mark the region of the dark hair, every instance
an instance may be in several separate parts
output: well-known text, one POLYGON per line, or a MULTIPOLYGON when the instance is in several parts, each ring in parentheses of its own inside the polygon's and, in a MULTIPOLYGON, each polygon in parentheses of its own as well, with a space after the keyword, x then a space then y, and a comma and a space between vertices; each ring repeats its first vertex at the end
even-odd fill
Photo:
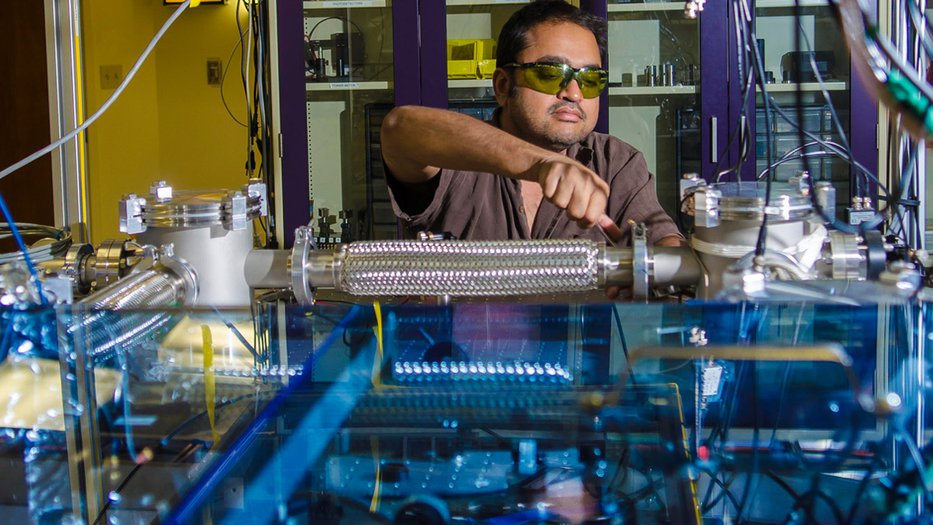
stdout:
POLYGON ((504 25, 499 35, 496 54, 497 64, 502 65, 516 62, 518 54, 528 46, 527 33, 536 26, 543 23, 555 23, 566 22, 573 23, 589 30, 593 33, 599 48, 601 60, 605 63, 607 44, 607 21, 567 3, 563 0, 536 0, 517 11, 504 25))

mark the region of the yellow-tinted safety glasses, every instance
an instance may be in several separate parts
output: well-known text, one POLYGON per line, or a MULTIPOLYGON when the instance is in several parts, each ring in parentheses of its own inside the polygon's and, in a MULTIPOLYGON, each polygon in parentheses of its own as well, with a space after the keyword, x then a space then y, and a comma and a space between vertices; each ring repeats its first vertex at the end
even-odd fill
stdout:
POLYGON ((608 72, 602 68, 589 66, 576 69, 566 64, 542 62, 521 63, 514 63, 507 64, 500 67, 521 69, 520 84, 539 92, 554 95, 558 94, 569 85, 572 78, 576 80, 583 97, 588 99, 598 97, 607 84, 608 72))

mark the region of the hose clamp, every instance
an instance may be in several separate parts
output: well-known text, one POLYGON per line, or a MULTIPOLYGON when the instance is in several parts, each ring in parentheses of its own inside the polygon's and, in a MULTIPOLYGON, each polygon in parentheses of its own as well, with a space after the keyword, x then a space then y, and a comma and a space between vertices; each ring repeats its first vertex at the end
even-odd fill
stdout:
POLYGON ((646 232, 646 226, 642 223, 637 224, 631 223, 633 244, 632 243, 633 285, 633 297, 638 300, 643 300, 647 301, 649 297, 651 279, 653 275, 653 261, 650 256, 647 243, 646 232))
POLYGON ((294 242, 289 263, 289 271, 291 279, 292 290, 298 303, 304 305, 309 305, 313 304, 314 298, 313 291, 310 285, 307 273, 306 266, 310 250, 313 249, 313 237, 308 227, 302 226, 295 229, 294 242))

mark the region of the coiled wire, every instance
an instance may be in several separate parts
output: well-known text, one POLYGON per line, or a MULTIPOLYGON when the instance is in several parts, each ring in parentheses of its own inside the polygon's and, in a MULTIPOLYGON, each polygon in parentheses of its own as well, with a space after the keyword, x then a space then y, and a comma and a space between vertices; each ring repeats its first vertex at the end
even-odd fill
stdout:
POLYGON ((573 292, 593 290, 597 288, 597 243, 585 240, 539 240, 535 241, 374 241, 353 243, 347 246, 337 279, 341 289, 353 295, 442 295, 465 296, 505 296, 573 292))

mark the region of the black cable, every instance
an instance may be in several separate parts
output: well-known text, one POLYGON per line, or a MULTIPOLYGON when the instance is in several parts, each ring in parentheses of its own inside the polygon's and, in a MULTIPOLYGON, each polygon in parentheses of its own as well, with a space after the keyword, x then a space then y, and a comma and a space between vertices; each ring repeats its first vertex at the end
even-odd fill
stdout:
MULTIPOLYGON (((626 366, 633 386, 637 385, 637 383, 631 361, 629 355, 628 348, 620 315, 618 312, 618 307, 614 305, 611 305, 614 319, 619 333, 619 337, 623 352, 626 362, 626 366)), ((625 388, 627 385, 621 385, 621 388, 625 388)))
POLYGON ((221 77, 220 90, 221 100, 226 111, 231 118, 239 125, 243 127, 249 127, 246 123, 242 122, 234 115, 227 102, 224 93, 225 80, 232 60, 241 44, 242 40, 242 34, 237 40, 225 64, 221 77))
POLYGON ((734 510, 737 511, 741 508, 739 502, 731 491, 731 486, 737 478, 737 474, 733 474, 731 478, 727 481, 720 480, 717 475, 713 474, 712 471, 706 470, 707 474, 710 476, 711 482, 707 490, 707 493, 701 506, 701 514, 705 514, 710 511, 724 499, 728 499, 733 506, 734 510), (717 486, 721 489, 718 495, 710 501, 709 498, 714 487, 717 486))
MULTIPOLYGON (((829 94, 826 88, 824 80, 819 71, 815 56, 815 52, 811 44, 798 19, 797 22, 797 30, 802 37, 808 51, 810 66, 819 85, 821 93, 826 104, 830 111, 830 115, 848 158, 854 158, 854 156, 844 128, 829 94)), ((855 179, 856 185, 855 195, 859 197, 864 196, 861 184, 862 179, 857 171, 855 179)))
MULTIPOLYGON (((750 49, 750 53, 755 70, 753 74, 760 89, 764 106, 766 154, 767 165, 771 166, 773 161, 772 134, 773 130, 771 118, 770 98, 768 94, 763 62, 759 48, 755 42, 755 34, 744 15, 741 19, 743 23, 745 39, 744 45, 746 49, 750 49)), ((764 256, 767 234, 767 230, 769 219, 769 215, 764 209, 756 243, 755 256, 764 256)), ((765 182, 765 193, 764 204, 765 208, 770 207, 770 200, 773 176, 769 176, 765 182)), ((747 5, 743 0, 734 0, 735 4, 741 2, 741 7, 745 15, 750 16, 747 5)))
MULTIPOLYGON (((188 425, 207 415, 208 411, 205 410, 193 415, 177 425, 171 432, 161 439, 156 447, 155 452, 162 450, 172 439, 188 425)), ((120 494, 141 468, 141 467, 152 462, 136 463, 133 468, 121 481, 118 485, 111 493, 120 494)), ((112 504, 113 499, 107 497, 107 499, 93 522, 94 525, 101 523, 112 504)), ((247 398, 257 397, 255 394, 247 394, 227 400, 215 405, 215 409, 227 406, 247 398)))
POLYGON ((755 475, 758 471, 760 458, 759 449, 759 440, 760 426, 758 406, 759 397, 758 392, 758 385, 757 362, 752 364, 752 393, 751 398, 753 410, 753 437, 751 446, 752 450, 752 466, 745 484, 736 517, 736 523, 741 525, 743 516, 746 511, 753 485, 757 486, 755 475))
POLYGON ((253 345, 248 342, 237 327, 230 322, 216 306, 212 306, 213 310, 220 319, 224 325, 234 333, 234 335, 247 350, 252 354, 255 359, 259 358, 253 345))
POLYGON ((862 173, 866 177, 879 186, 879 190, 883 191, 885 195, 889 195, 888 188, 870 170, 853 158, 849 157, 832 143, 823 139, 817 135, 802 128, 800 124, 792 120, 782 107, 771 97, 772 108, 787 122, 798 131, 802 132, 808 138, 817 143, 826 149, 834 152, 841 158, 847 161, 862 173))
POLYGON ((359 34, 363 35, 364 33, 356 23, 351 20, 347 17, 337 16, 330 16, 322 19, 316 23, 308 33, 308 40, 310 41, 314 39, 312 37, 315 30, 324 22, 330 20, 340 20, 352 25, 356 29, 359 34))
POLYGON ((846 516, 845 523, 854 523, 856 513, 861 502, 861 498, 879 463, 881 458, 880 454, 874 453, 873 457, 868 469, 859 483, 854 494, 853 502, 846 516))

